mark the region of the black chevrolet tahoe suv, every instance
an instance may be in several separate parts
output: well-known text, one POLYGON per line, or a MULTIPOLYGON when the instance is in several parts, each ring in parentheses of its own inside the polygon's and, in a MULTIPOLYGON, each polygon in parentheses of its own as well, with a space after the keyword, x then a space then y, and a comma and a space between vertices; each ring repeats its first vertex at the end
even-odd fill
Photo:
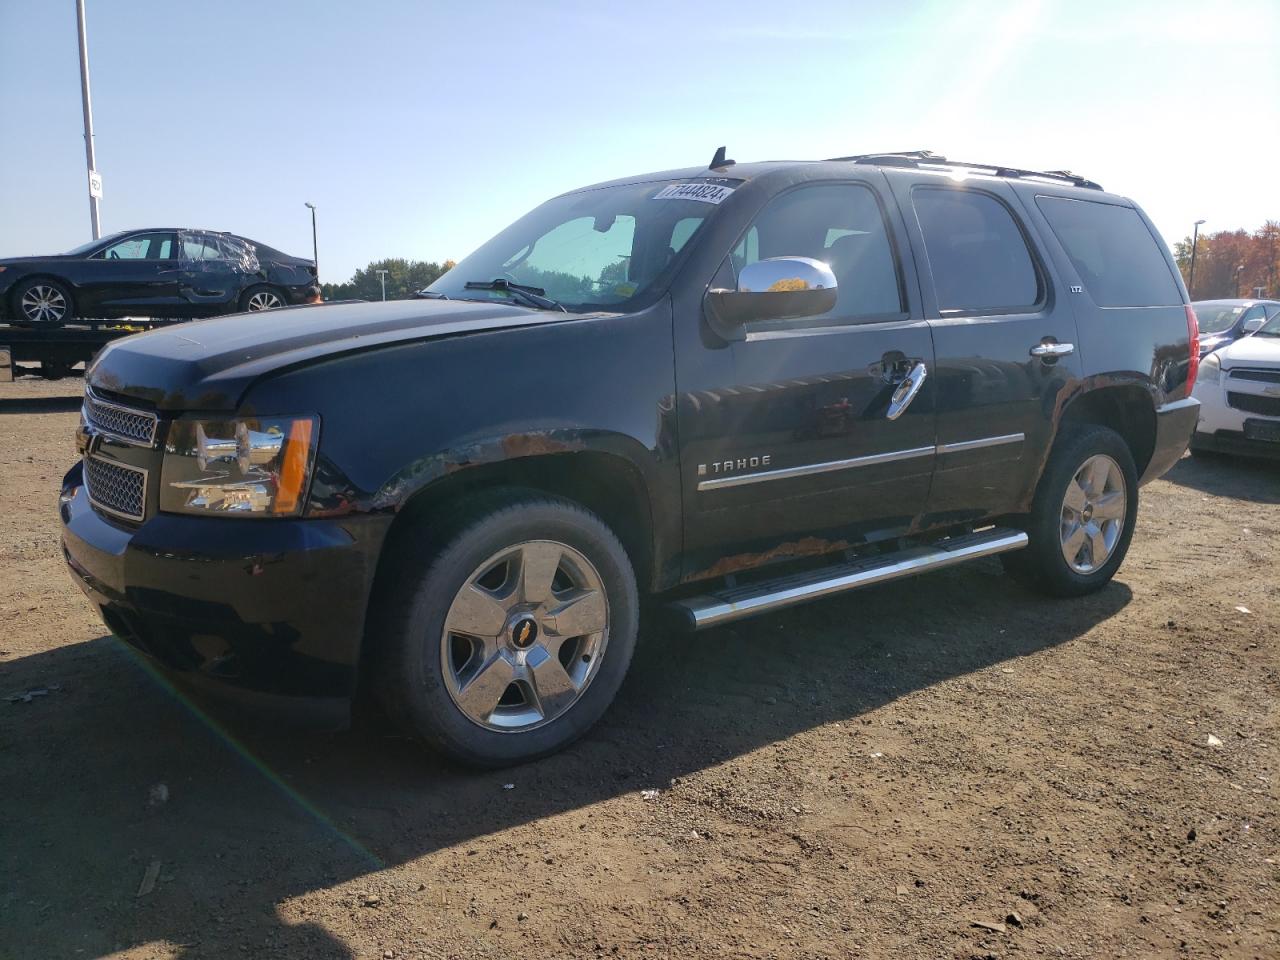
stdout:
POLYGON ((616 695, 635 649, 641 597, 651 595, 695 630, 855 588, 997 554, 1017 581, 1056 597, 1088 594, 1113 578, 1134 534, 1139 488, 1181 457, 1196 422, 1197 327, 1179 272, 1141 209, 1076 175, 951 162, 925 152, 735 165, 719 152, 710 166, 620 179, 553 198, 494 237, 413 300, 301 307, 221 318, 118 340, 104 349, 87 375, 77 463, 65 477, 60 502, 66 563, 111 630, 175 674, 256 697, 315 698, 345 707, 367 692, 410 732, 461 761, 496 767, 558 750, 590 728, 616 695))

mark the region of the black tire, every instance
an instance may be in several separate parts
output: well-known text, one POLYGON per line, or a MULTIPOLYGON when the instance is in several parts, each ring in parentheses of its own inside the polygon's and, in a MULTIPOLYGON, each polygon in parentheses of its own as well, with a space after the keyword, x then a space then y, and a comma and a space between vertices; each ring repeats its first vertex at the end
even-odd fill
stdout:
POLYGON ((241 312, 255 312, 270 309, 277 309, 288 305, 288 300, 283 291, 276 287, 265 284, 258 284, 244 291, 239 300, 238 307, 241 312), (271 297, 277 300, 278 304, 271 306, 258 306, 254 304, 264 297, 271 297))
POLYGON ((18 325, 27 326, 53 327, 60 326, 75 317, 75 301, 69 286, 63 282, 52 278, 37 277, 20 282, 13 291, 11 307, 13 317, 18 325), (30 307, 30 295, 40 294, 37 302, 49 304, 48 308, 39 310, 46 316, 34 315, 30 307), (61 311, 57 316, 48 315, 48 310, 59 307, 61 311))
MULTIPOLYGON (((571 501, 532 491, 504 491, 482 495, 453 513, 460 518, 443 530, 438 522, 420 524, 393 547, 391 580, 381 596, 386 611, 375 623, 371 656, 375 696, 399 725, 453 759, 476 767, 500 767, 524 762, 558 751, 590 730, 615 698, 632 658, 637 639, 639 603, 633 566, 617 537, 597 516, 571 501), (450 692, 445 671, 450 670, 444 628, 454 601, 488 560, 506 550, 548 541, 566 545, 590 562, 607 601, 605 641, 587 682, 564 712, 529 729, 499 732, 471 718, 450 692), (421 547, 435 539, 439 549, 421 547)), ((505 641, 509 654, 518 636, 513 628, 505 641)), ((544 625, 538 641, 548 639, 544 625)))
POLYGON ((1064 426, 1050 455, 1036 492, 1031 512, 1021 524, 1029 536, 1028 548, 1001 556, 1006 571, 1022 584, 1041 593, 1058 597, 1077 597, 1097 591, 1111 580, 1124 560, 1133 534, 1138 510, 1138 478, 1131 452, 1122 437, 1111 429, 1098 425, 1064 426), (1100 455, 1111 459, 1123 477, 1124 518, 1114 525, 1117 535, 1104 563, 1086 573, 1074 568, 1067 560, 1064 539, 1064 510, 1068 487, 1085 464, 1100 455))

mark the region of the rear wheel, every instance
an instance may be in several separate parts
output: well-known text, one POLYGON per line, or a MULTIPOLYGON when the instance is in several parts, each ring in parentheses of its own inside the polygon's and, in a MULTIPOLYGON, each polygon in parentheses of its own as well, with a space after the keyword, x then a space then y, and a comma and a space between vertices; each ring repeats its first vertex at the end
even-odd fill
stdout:
POLYGON ((72 295, 67 286, 59 281, 45 278, 37 278, 21 283, 15 291, 13 297, 17 319, 24 324, 48 326, 61 324, 72 318, 74 311, 72 295))
POLYGON ((241 297, 240 305, 241 311, 255 312, 283 307, 287 305, 287 301, 282 293, 277 289, 266 286, 259 286, 248 289, 241 297))
POLYGON ((1108 584, 1122 563, 1132 537, 1138 506, 1138 480, 1131 453, 1125 441, 1114 431, 1098 425, 1064 428, 1047 464, 1025 524, 1030 543, 1025 550, 1001 556, 1006 569, 1022 583, 1053 596, 1078 596, 1095 591, 1108 584))
POLYGON ((560 749, 586 732, 607 709, 623 680, 636 644, 638 605, 634 572, 621 544, 600 518, 571 502, 541 495, 512 493, 479 503, 437 553, 422 548, 434 532, 423 526, 420 540, 402 548, 385 630, 373 641, 381 645, 376 671, 380 697, 393 715, 413 732, 455 759, 478 766, 501 766, 526 761, 560 749))

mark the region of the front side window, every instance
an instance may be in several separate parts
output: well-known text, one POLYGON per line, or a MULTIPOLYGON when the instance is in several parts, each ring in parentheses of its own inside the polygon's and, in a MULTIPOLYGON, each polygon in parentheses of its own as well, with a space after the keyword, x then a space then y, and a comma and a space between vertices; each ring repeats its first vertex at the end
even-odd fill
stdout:
POLYGON ((105 248, 100 255, 105 260, 171 259, 174 242, 174 235, 167 233, 157 233, 132 236, 105 248))
POLYGON ((802 187, 774 197, 760 212, 729 257, 735 273, 751 262, 779 257, 807 257, 827 263, 837 279, 837 303, 829 313, 791 323, 811 324, 845 320, 888 319, 900 316, 904 310, 899 269, 883 213, 875 194, 868 187, 858 184, 836 183, 802 187))
POLYGON ((1266 314, 1262 304, 1257 304, 1247 310, 1241 318, 1241 323, 1247 323, 1254 320, 1262 320, 1266 319, 1266 314))
POLYGON ((1182 298, 1170 268, 1153 235, 1136 210, 1128 206, 1058 197, 1038 196, 1036 202, 1074 265, 1086 290, 1095 303, 1104 307, 1182 305, 1182 298))
POLYGON ((651 302, 665 287, 681 255, 704 224, 733 193, 738 180, 720 179, 689 183, 658 181, 595 188, 561 196, 545 203, 494 237, 427 288, 427 292, 455 299, 520 301, 510 291, 492 287, 497 280, 536 288, 570 310, 631 310, 651 302))
POLYGON ((1038 271, 1022 232, 1008 208, 992 195, 972 190, 923 187, 912 192, 912 203, 923 237, 940 312, 944 315, 967 313, 1005 313, 1032 309, 1043 300, 1043 290, 1038 271))

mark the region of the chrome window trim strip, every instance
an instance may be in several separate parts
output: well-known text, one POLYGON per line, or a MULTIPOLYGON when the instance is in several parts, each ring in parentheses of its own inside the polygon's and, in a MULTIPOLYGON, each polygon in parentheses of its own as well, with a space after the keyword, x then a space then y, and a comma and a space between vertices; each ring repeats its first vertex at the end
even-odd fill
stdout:
POLYGON ((126 406, 103 399, 86 386, 85 393, 85 400, 82 404, 82 416, 95 432, 128 445, 149 449, 154 448, 158 429, 158 416, 152 411, 126 406), (145 442, 134 437, 119 433, 103 426, 89 415, 89 402, 95 405, 110 408, 132 416, 139 416, 150 420, 151 427, 149 440, 145 442))
POLYGON ((941 454, 961 452, 1014 443, 1022 443, 1025 439, 1025 433, 1019 433, 941 444, 937 448, 937 452, 941 454))
POLYGON ((99 502, 94 496, 87 467, 84 472, 84 485, 86 493, 91 505, 105 513, 124 519, 136 522, 144 521, 147 502, 149 481, 149 470, 110 459, 97 456, 89 456, 85 460, 95 460, 106 465, 116 467, 142 475, 141 513, 134 515, 113 508, 99 502))
POLYGON ((888 452, 843 460, 789 467, 747 474, 714 478, 700 481, 695 489, 699 492, 736 487, 761 482, 815 475, 836 471, 896 462, 930 455, 956 453, 1025 441, 1025 433, 1006 435, 888 452))
POLYGON ((935 447, 928 446, 865 456, 843 460, 783 468, 742 475, 722 477, 700 481, 697 486, 698 491, 721 489, 774 480, 812 475, 911 459, 935 454, 935 447))

